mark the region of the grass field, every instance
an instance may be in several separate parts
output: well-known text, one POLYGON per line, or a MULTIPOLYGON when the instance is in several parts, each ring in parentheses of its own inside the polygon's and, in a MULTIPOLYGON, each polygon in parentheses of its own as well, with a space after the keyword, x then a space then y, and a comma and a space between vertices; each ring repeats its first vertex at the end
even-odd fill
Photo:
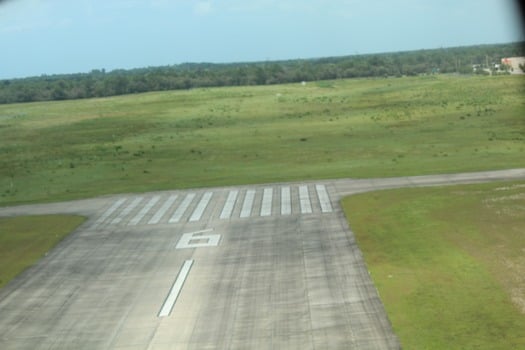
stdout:
POLYGON ((418 189, 403 189, 369 193, 346 198, 343 202, 344 209, 364 256, 369 270, 386 308, 394 329, 405 349, 525 349, 525 182, 519 182, 418 189))
POLYGON ((86 219, 78 216, 54 215, 46 216, 25 216, 9 218, 0 218, 0 288, 21 272, 31 266, 62 239, 82 223, 86 219))
POLYGON ((113 193, 282 181, 350 177, 378 177, 502 169, 525 166, 524 78, 519 76, 479 77, 428 76, 411 78, 360 79, 271 86, 202 89, 142 94, 101 99, 6 105, 0 107, 0 206, 27 202, 55 201, 113 193))
MULTIPOLYGON (((518 76, 482 77, 427 76, 414 78, 354 80, 255 87, 221 88, 141 94, 102 99, 6 105, 0 106, 0 206, 31 202, 55 201, 115 193, 210 186, 347 177, 379 177, 461 172, 525 167, 525 80, 518 76)), ((355 196, 344 201, 344 205, 397 334, 406 349, 510 349, 525 345, 524 296, 524 187, 522 183, 392 191, 355 196)), ((58 240, 82 222, 80 217, 46 216, 38 217, 0 218, 0 286, 41 256, 58 240)))

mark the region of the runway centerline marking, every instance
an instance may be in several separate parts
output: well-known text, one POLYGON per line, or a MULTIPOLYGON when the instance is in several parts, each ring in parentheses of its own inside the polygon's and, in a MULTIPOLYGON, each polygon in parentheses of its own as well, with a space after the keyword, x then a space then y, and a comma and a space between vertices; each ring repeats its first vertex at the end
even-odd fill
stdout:
POLYGON ((181 291, 185 281, 193 264, 193 260, 186 260, 184 263, 177 276, 160 311, 159 312, 158 317, 164 317, 169 316, 178 297, 181 291))
POLYGON ((220 215, 220 219, 228 219, 230 218, 234 208, 235 204, 239 191, 237 190, 233 190, 231 191, 230 191, 222 211, 220 215))

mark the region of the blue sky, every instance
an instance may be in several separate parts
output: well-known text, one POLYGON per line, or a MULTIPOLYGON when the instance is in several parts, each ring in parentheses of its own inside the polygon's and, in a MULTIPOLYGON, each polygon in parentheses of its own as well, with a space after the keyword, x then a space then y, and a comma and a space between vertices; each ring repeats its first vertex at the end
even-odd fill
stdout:
POLYGON ((0 79, 49 74, 88 72, 94 69, 124 69, 192 62, 239 62, 321 57, 446 47, 491 43, 501 43, 524 40, 514 0, 139 0, 0 0, 0 79))

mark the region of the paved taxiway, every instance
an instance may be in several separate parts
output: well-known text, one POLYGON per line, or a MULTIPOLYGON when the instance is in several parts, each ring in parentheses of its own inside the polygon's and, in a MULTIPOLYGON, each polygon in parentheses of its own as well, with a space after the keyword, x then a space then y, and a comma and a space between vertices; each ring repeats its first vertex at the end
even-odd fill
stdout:
POLYGON ((350 349, 395 349, 399 347, 355 241, 339 205, 339 200, 345 195, 379 189, 493 181, 525 178, 525 168, 507 171, 365 180, 339 180, 161 192, 112 196, 62 203, 0 208, 0 215, 67 213, 85 215, 90 219, 63 241, 35 266, 26 271, 0 291, 0 349, 350 349))

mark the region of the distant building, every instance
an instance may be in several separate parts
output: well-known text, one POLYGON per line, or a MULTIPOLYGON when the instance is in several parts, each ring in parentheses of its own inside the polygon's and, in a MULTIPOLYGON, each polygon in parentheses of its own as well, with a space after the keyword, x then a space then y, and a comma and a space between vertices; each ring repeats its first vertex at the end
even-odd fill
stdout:
POLYGON ((525 70, 525 57, 511 57, 507 58, 503 58, 501 59, 501 63, 510 67, 510 73, 513 74, 525 74, 524 70, 520 67, 523 67, 525 70))

